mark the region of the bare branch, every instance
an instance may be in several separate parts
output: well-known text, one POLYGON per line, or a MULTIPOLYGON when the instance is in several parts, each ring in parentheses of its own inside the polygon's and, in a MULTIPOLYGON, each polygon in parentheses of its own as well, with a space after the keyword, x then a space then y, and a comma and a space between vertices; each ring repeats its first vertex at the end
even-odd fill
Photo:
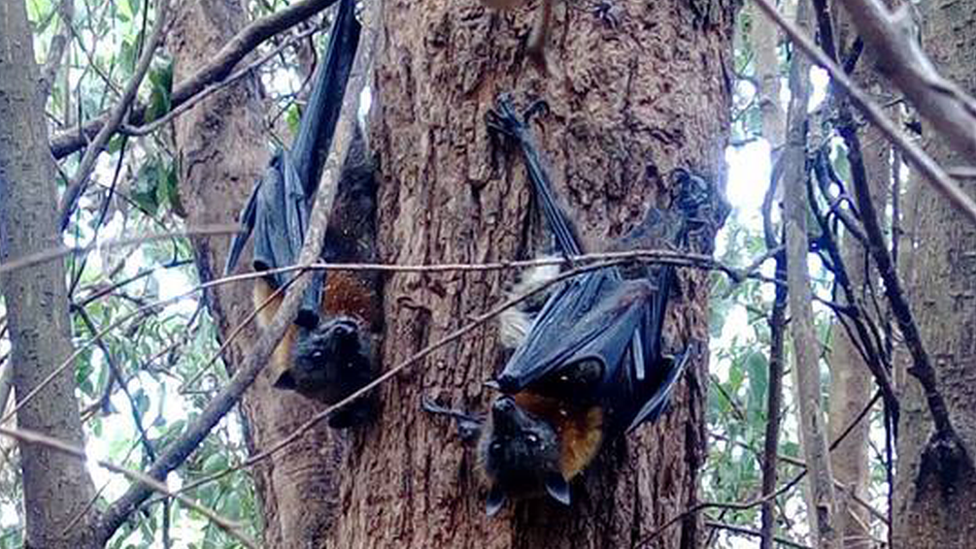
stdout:
MULTIPOLYGON (((220 81, 227 76, 237 63, 268 38, 288 29, 318 12, 334 4, 338 0, 303 0, 254 22, 244 28, 215 54, 213 60, 199 69, 185 80, 174 86, 171 98, 171 105, 175 108, 201 91, 209 84, 220 81)), ((106 115, 102 115, 84 124, 82 128, 59 133, 51 139, 52 154, 59 159, 78 150, 86 145, 87 141, 98 133, 106 122, 106 115)), ((131 118, 134 123, 141 123, 145 114, 145 106, 139 106, 133 110, 131 118)))
POLYGON ((188 228, 182 231, 146 235, 141 237, 114 239, 100 244, 94 242, 84 247, 61 247, 45 250, 11 261, 0 263, 0 275, 9 272, 65 257, 69 255, 88 253, 97 245, 103 249, 117 248, 130 246, 178 237, 199 236, 213 236, 239 233, 240 226, 235 224, 215 224, 188 228))
POLYGON ((258 69, 294 43, 321 31, 321 27, 317 26, 295 35, 284 41, 278 46, 254 62, 235 72, 223 80, 207 85, 200 92, 169 111, 165 115, 142 126, 135 127, 123 125, 121 132, 127 135, 138 136, 143 136, 153 132, 191 109, 197 104, 218 91, 227 87, 258 69))
POLYGON ((794 44, 830 74, 834 82, 847 93, 851 100, 878 129, 895 145, 901 149, 905 155, 939 192, 943 194, 952 204, 972 222, 976 224, 976 204, 921 147, 912 141, 885 116, 881 108, 868 97, 866 93, 859 89, 840 67, 831 61, 805 34, 800 32, 793 24, 785 20, 769 0, 754 0, 764 13, 769 17, 789 35, 794 44))
MULTIPOLYGON (((826 549, 838 546, 835 522, 838 509, 827 445, 827 428, 822 407, 818 345, 811 304, 812 296, 807 258, 808 253, 806 179, 807 110, 810 96, 810 61, 802 56, 795 55, 792 60, 789 81, 791 93, 788 114, 787 142, 782 156, 784 192, 786 257, 791 317, 791 331, 795 363, 796 398, 799 405, 799 428, 805 459, 809 472, 808 515, 812 533, 818 547, 826 549)), ((809 3, 799 0, 795 24, 801 28, 809 28, 809 3)))
MULTIPOLYGON (((756 537, 762 536, 762 532, 740 526, 711 520, 705 520, 705 526, 709 528, 722 529, 730 531, 739 534, 756 537)), ((813 549, 812 547, 784 538, 777 536, 773 538, 778 544, 799 549, 813 549)))
POLYGON ((916 28, 907 5, 890 12, 881 0, 846 0, 843 4, 865 41, 875 52, 879 71, 892 81, 905 95, 919 112, 944 136, 952 147, 971 161, 976 161, 976 101, 955 83, 942 77, 922 49, 917 38, 916 28))
POLYGON ((63 231, 67 225, 78 199, 83 193, 98 156, 122 122, 128 111, 148 70, 155 52, 161 41, 166 21, 169 15, 169 0, 159 0, 156 11, 156 18, 148 40, 131 79, 128 83, 121 98, 111 112, 106 123, 98 132, 96 136, 85 152, 74 176, 67 186, 59 207, 59 230, 63 231))
POLYGON ((249 548, 255 549, 259 546, 252 540, 238 531, 237 526, 228 520, 209 509, 178 493, 172 491, 163 483, 140 472, 121 467, 102 460, 91 460, 87 455, 84 449, 67 444, 59 440, 51 438, 35 431, 0 427, 0 433, 22 442, 37 444, 77 457, 84 461, 92 461, 104 468, 116 473, 121 474, 134 481, 149 486, 152 490, 176 499, 188 507, 204 515, 212 522, 249 548))
MULTIPOLYGON (((706 502, 700 503, 676 515, 645 537, 632 545, 632 547, 647 547, 655 539, 673 525, 685 519, 706 509, 713 508, 740 510, 746 510, 762 504, 766 501, 772 500, 787 492, 803 479, 807 473, 805 469, 773 493, 768 493, 744 502, 706 502)), ((831 444, 828 450, 833 451, 857 426, 868 414, 874 405, 881 397, 880 392, 876 392, 874 396, 836 439, 831 444)))
POLYGON ((66 47, 69 42, 68 36, 71 32, 71 27, 73 16, 73 0, 61 0, 58 6, 57 11, 63 26, 62 30, 52 38, 47 57, 41 71, 40 92, 45 101, 49 96, 53 88, 54 81, 62 65, 62 61, 66 47))
POLYGON ((848 152, 856 199, 867 238, 867 249, 874 260, 884 284, 884 290, 913 361, 908 372, 918 379, 923 389, 936 430, 936 436, 945 442, 954 444, 959 457, 969 461, 953 427, 946 402, 938 390, 937 375, 923 343, 909 303, 906 297, 883 235, 876 209, 871 198, 866 172, 860 153, 860 143, 856 131, 844 124, 841 128, 842 137, 849 143, 848 152))

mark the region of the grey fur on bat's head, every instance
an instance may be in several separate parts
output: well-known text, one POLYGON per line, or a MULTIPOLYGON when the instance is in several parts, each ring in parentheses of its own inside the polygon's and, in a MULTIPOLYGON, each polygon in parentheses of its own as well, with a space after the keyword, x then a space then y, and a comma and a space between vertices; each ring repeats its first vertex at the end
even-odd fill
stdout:
POLYGON ((550 424, 521 409, 510 396, 501 396, 493 403, 486 428, 489 435, 482 436, 478 453, 491 486, 485 512, 491 517, 500 510, 509 495, 527 496, 546 493, 564 505, 570 504, 569 487, 560 470, 561 449, 558 435, 550 424))

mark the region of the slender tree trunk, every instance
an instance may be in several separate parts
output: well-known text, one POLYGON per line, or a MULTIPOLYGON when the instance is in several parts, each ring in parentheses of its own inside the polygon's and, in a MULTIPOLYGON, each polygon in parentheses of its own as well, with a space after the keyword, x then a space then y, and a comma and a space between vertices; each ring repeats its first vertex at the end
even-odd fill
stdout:
MULTIPOLYGON (((845 547, 864 548, 873 546, 869 527, 871 518, 865 509, 852 501, 851 493, 865 501, 869 501, 868 487, 870 478, 868 447, 870 420, 864 419, 846 435, 844 439, 831 453, 831 464, 835 480, 844 486, 839 498, 842 508, 838 514, 838 528, 843 538, 845 547)), ((861 412, 874 386, 870 371, 847 332, 839 321, 835 321, 833 329, 835 337, 830 359, 831 375, 828 412, 831 442, 836 440, 861 412)), ((872 190, 872 199, 880 209, 884 209, 891 184, 891 146, 874 126, 866 126, 862 131, 862 155, 872 190)), ((874 291, 880 300, 882 291, 875 282, 877 275, 871 265, 863 245, 846 232, 841 243, 841 252, 851 286, 862 300, 862 306, 870 302, 869 285, 874 285, 874 291)), ((839 57, 844 59, 850 56, 849 48, 856 35, 846 13, 839 4, 834 4, 833 20, 835 24, 839 57)), ((890 99, 879 84, 872 62, 862 57, 854 74, 856 81, 865 89, 870 90, 882 104, 890 99)))
MULTIPOLYGON (((199 104, 176 121, 176 140, 180 163, 180 190, 190 225, 233 222, 269 158, 270 146, 263 117, 266 110, 256 79, 248 77, 199 104)), ((265 522, 264 544, 269 547, 305 547, 306 540, 321 538, 331 526, 336 488, 335 472, 344 442, 323 423, 285 451, 263 461, 253 469, 265 522)), ((181 3, 168 43, 175 60, 174 81, 178 81, 204 63, 246 23, 245 2, 241 0, 203 0, 181 3)), ((320 406, 292 392, 272 390, 267 368, 243 398, 242 407, 246 419, 249 448, 254 454, 285 437, 319 410, 320 406)), ((220 286, 207 294, 208 304, 223 339, 251 313, 251 282, 220 286)), ((196 239, 194 247, 201 282, 220 277, 228 249, 228 239, 196 239)), ((224 354, 225 362, 232 371, 254 340, 256 332, 253 324, 240 335, 224 354)))
MULTIPOLYGON (((785 237, 789 291, 790 328, 793 344, 795 393, 799 411, 798 420, 804 457, 807 467, 807 514, 815 546, 822 549, 839 547, 836 530, 836 518, 837 506, 827 442, 827 431, 821 395, 819 353, 819 345, 813 320, 811 286, 807 262, 809 244, 807 233, 808 206, 806 196, 807 109, 810 95, 810 60, 802 55, 793 57, 790 72, 790 100, 785 149, 781 160, 783 167, 785 237)), ((809 2, 802 0, 798 3, 796 23, 799 28, 809 31, 811 18, 809 2)))
MULTIPOLYGON (((34 60, 33 41, 23 0, 6 0, 0 4, 0 187, 0 262, 7 262, 61 245, 56 220, 55 167, 47 146, 46 124, 39 86, 39 72, 34 60)), ((9 322, 14 386, 18 403, 59 366, 71 352, 68 304, 63 263, 59 259, 4 274, 1 282, 9 322)), ((36 444, 20 443, 26 523, 25 546, 37 548, 79 548, 92 546, 92 533, 86 516, 69 529, 69 525, 83 510, 95 491, 83 461, 36 444)), ((71 369, 53 380, 17 413, 17 427, 34 430, 78 447, 85 445, 71 369)))
MULTIPOLYGON (((620 24, 615 30, 589 12, 557 4, 548 55, 551 75, 544 79, 524 57, 524 42, 534 17, 527 10, 499 13, 470 0, 385 1, 374 90, 374 145, 381 158, 380 242, 384 261, 400 263, 468 263, 531 256, 530 226, 535 222, 523 163, 515 154, 502 155, 495 170, 483 118, 498 92, 512 92, 522 107, 534 98, 546 99, 552 112, 534 126, 555 184, 591 242, 606 242, 635 224, 649 204, 667 204, 669 171, 686 166, 720 182, 727 135, 733 10, 731 3, 621 0, 614 4, 620 24)), ((484 411, 491 395, 481 384, 496 372, 501 360, 495 326, 489 326, 446 348, 382 387, 383 412, 342 469, 339 518, 329 547, 627 547, 655 531, 657 527, 696 503, 697 472, 704 458, 705 362, 695 361, 675 393, 670 411, 656 424, 604 449, 602 458, 574 484, 574 504, 566 510, 541 500, 519 504, 490 519, 484 516, 485 490, 474 472, 474 453, 462 447, 449 423, 421 413, 418 398, 425 393, 453 406, 484 411)), ((468 273, 440 275, 396 274, 386 284, 384 366, 390 368, 499 302, 512 273, 468 273)), ((703 273, 682 272, 681 291, 670 314, 669 337, 679 344, 691 337, 706 340, 707 287, 703 273)), ((698 518, 691 516, 654 538, 656 547, 698 547, 701 530, 698 518)))
MULTIPOLYGON (((976 414, 976 400, 972 392, 976 384, 976 339, 972 336, 976 321, 976 265, 971 251, 976 248, 976 229, 923 182, 917 181, 917 247, 914 251, 914 286, 910 294, 922 334, 939 371, 940 388, 950 409, 956 429, 970 457, 976 455, 976 427, 971 420, 976 414)), ((919 548, 970 548, 976 538, 976 521, 972 518, 976 503, 976 477, 972 469, 958 470, 944 467, 935 452, 925 452, 931 429, 931 420, 917 382, 909 376, 902 398, 901 428, 898 444, 899 467, 897 472, 895 546, 919 548)), ((976 22, 976 0, 934 0, 920 5, 926 20, 923 29, 924 47, 943 75, 959 84, 970 94, 976 93, 976 43, 972 39, 972 29, 976 22)), ((928 125, 922 125, 928 151, 945 166, 971 165, 973 160, 954 153, 928 125)), ((967 194, 976 195, 976 185, 972 180, 961 182, 967 194)))

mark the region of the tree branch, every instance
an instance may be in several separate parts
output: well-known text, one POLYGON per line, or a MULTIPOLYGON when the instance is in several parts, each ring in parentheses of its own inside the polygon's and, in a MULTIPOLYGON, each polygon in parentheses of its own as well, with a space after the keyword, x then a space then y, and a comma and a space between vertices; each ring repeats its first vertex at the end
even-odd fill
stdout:
MULTIPOLYGON (((188 78, 174 86, 171 97, 171 106, 175 108, 203 90, 208 85, 221 80, 227 76, 237 63, 268 38, 282 32, 335 3, 338 0, 303 0, 254 22, 244 28, 215 54, 211 62, 203 66, 188 78)), ((98 133, 106 122, 106 115, 102 115, 86 123, 82 127, 56 134, 51 140, 52 155, 59 159, 78 150, 86 145, 87 141, 98 133)), ((144 119, 146 107, 141 105, 133 109, 130 119, 135 124, 141 124, 144 119)))
POLYGON ((875 50, 878 70, 895 84, 913 104, 916 109, 946 138, 949 145, 971 161, 976 161, 976 101, 955 83, 942 77, 922 49, 917 38, 916 26, 912 20, 908 6, 903 6, 890 13, 881 0, 845 0, 844 6, 866 43, 875 50))
POLYGON ((238 531, 235 525, 211 510, 178 493, 172 491, 160 481, 139 472, 115 465, 107 461, 91 459, 83 448, 73 446, 35 431, 0 427, 0 434, 10 437, 22 442, 37 444, 77 457, 84 461, 91 461, 113 472, 121 474, 132 480, 136 481, 142 485, 146 485, 152 490, 178 499, 181 503, 205 516, 248 548, 254 549, 258 547, 256 543, 238 531))
POLYGON ((846 92, 853 103, 892 143, 904 152, 906 160, 910 160, 936 190, 942 194, 964 215, 972 222, 976 224, 976 204, 921 147, 911 140, 886 117, 881 108, 856 86, 846 74, 810 41, 806 34, 801 32, 791 23, 785 20, 769 0, 754 0, 764 13, 785 31, 790 37, 794 44, 830 74, 833 82, 846 92))
POLYGON ((136 96, 141 83, 150 65, 156 49, 160 43, 169 13, 169 0, 159 0, 155 21, 145 48, 133 74, 118 103, 111 112, 105 124, 100 129, 83 156, 74 176, 67 186, 59 207, 59 230, 64 232, 78 199, 84 191, 98 156, 122 122, 136 96))
MULTIPOLYGON (((809 472, 808 481, 809 488, 808 515, 813 538, 821 549, 837 547, 836 514, 838 509, 827 445, 827 432, 822 405, 818 348, 811 304, 812 298, 807 258, 809 247, 807 229, 806 154, 808 117, 807 112, 810 93, 810 61, 802 56, 794 55, 791 64, 789 82, 791 94, 788 113, 787 143, 781 159, 783 163, 786 257, 791 317, 791 331, 795 363, 795 389, 799 410, 799 429, 806 463, 809 472)), ((809 27, 809 3, 799 0, 795 24, 801 28, 809 27)))
MULTIPOLYGON (((741 526, 710 520, 705 520, 705 526, 709 528, 722 529, 739 534, 756 537, 764 535, 761 532, 741 526)), ((776 543, 786 546, 798 549, 813 549, 812 547, 784 538, 777 536, 773 538, 776 543)))
MULTIPOLYGON (((225 388, 220 391, 181 436, 166 447, 148 471, 148 476, 160 480, 185 461, 210 431, 238 401, 267 363, 269 357, 295 318, 300 302, 312 277, 298 277, 288 290, 280 307, 225 388)), ((364 87, 371 68, 378 20, 365 21, 361 40, 352 68, 332 143, 311 212, 308 231, 298 261, 299 265, 307 266, 314 262, 321 254, 343 162, 346 156, 353 131, 360 92, 364 87)), ((106 541, 141 503, 151 495, 151 488, 145 484, 136 484, 107 508, 96 527, 97 538, 106 541)))

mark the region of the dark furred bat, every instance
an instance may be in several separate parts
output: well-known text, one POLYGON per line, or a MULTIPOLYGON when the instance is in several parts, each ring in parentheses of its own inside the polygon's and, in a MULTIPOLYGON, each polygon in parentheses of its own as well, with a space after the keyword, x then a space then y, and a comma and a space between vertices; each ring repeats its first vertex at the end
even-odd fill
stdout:
MULTIPOLYGON (((525 336, 506 338, 519 345, 493 384, 500 390, 485 421, 424 401, 424 409, 456 417, 463 432, 479 433, 479 462, 491 486, 487 503, 488 515, 496 514, 508 496, 521 498, 547 494, 565 505, 570 501, 569 482, 591 463, 606 439, 630 431, 645 422, 656 419, 666 407, 669 396, 694 350, 694 344, 672 357, 664 353, 662 332, 667 303, 675 277, 673 265, 639 265, 625 269, 610 267, 585 273, 557 285, 537 313, 521 320, 521 328, 502 327, 502 333, 525 336)), ((686 247, 710 200, 711 187, 703 180, 682 169, 671 174, 680 195, 668 211, 650 207, 642 223, 612 247, 617 250, 686 247)), ((561 211, 527 125, 515 112, 510 99, 503 95, 488 117, 489 129, 515 141, 521 148, 528 167, 536 199, 560 253, 572 256, 584 252, 569 218, 561 211)))
MULTIPOLYGON (((261 272, 296 264, 307 231, 311 203, 331 144, 362 26, 355 18, 355 0, 341 0, 332 29, 326 55, 316 70, 313 90, 291 150, 278 150, 253 191, 240 217, 247 230, 234 238, 224 274, 232 272, 251 233, 254 234, 253 268, 261 272)), ((374 274, 317 271, 308 275, 314 278, 302 298, 298 315, 272 356, 276 388, 293 390, 327 404, 336 403, 373 379, 378 369, 374 340, 380 328, 379 282, 374 274)), ((340 175, 322 258, 326 263, 375 261, 375 237, 376 183, 362 131, 357 127, 340 175)), ((367 396, 329 418, 329 424, 337 429, 362 423, 372 416, 373 400, 367 396)), ((269 274, 255 281, 253 296, 255 308, 265 302, 277 289, 294 279, 296 272, 269 274)), ((278 296, 258 315, 259 325, 266 326, 280 307, 282 296, 278 296)))

